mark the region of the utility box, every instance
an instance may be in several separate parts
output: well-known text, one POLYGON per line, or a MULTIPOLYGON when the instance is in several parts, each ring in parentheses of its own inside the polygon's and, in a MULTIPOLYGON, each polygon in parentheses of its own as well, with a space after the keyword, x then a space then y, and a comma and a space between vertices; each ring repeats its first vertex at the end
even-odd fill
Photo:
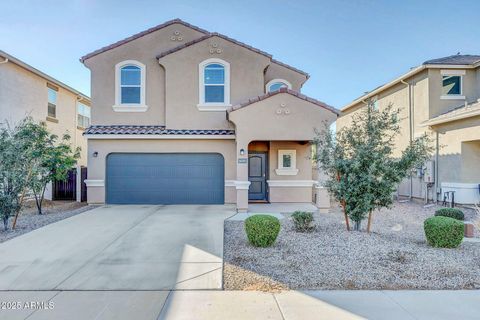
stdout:
POLYGON ((435 175, 434 177, 435 167, 433 159, 425 162, 424 172, 424 176, 423 176, 425 184, 426 183, 434 183, 435 181, 435 175))

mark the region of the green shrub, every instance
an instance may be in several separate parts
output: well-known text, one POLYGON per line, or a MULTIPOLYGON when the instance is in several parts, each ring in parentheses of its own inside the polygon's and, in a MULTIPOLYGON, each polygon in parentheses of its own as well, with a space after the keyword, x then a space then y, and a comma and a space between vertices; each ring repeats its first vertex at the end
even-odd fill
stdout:
POLYGON ((463 221, 464 219, 464 214, 460 209, 454 208, 443 208, 436 210, 435 215, 436 216, 441 216, 448 217, 463 221))
POLYGON ((280 229, 280 221, 275 217, 268 215, 253 215, 245 220, 245 228, 249 242, 256 247, 267 247, 272 245, 275 241, 279 233, 280 229))
POLYGON ((294 221, 295 230, 298 232, 308 232, 313 231, 315 227, 312 224, 313 220, 314 222, 313 214, 314 213, 302 211, 295 211, 292 215, 293 223, 294 221))
POLYGON ((439 216, 435 216, 429 218, 425 220, 424 224, 424 228, 425 234, 427 241, 431 246, 435 247, 450 248, 454 248, 458 247, 461 243, 463 239, 464 233, 464 226, 463 222, 457 220, 449 217, 439 216))

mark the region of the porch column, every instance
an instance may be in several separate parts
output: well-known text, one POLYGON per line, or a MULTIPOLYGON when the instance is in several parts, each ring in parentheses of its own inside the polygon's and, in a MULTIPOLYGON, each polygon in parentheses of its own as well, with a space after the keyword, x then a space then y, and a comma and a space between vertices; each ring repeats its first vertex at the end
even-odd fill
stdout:
POLYGON ((236 147, 237 157, 236 156, 237 161, 236 165, 237 171, 236 185, 237 205, 237 212, 248 212, 248 190, 250 184, 248 180, 248 147, 249 141, 242 139, 237 136, 237 143, 236 147))

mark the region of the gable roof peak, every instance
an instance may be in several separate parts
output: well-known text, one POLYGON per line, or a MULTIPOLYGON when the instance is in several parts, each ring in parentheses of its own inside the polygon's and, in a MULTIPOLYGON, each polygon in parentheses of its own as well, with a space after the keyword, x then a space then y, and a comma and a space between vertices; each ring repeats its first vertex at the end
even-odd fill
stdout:
POLYGON ((205 34, 209 34, 210 33, 206 30, 186 22, 178 18, 170 20, 133 35, 111 44, 107 46, 103 47, 85 55, 80 58, 80 62, 84 63, 84 61, 92 57, 102 53, 120 46, 124 44, 134 40, 142 37, 146 35, 174 24, 180 24, 184 26, 205 34))

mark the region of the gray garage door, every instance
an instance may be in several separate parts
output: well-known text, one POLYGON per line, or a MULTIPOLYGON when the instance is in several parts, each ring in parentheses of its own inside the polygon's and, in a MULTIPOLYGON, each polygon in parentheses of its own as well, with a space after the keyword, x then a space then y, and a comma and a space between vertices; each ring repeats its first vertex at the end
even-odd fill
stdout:
POLYGON ((107 156, 106 189, 106 202, 112 204, 224 204, 224 160, 222 155, 213 153, 190 153, 140 154, 114 153, 107 156))

